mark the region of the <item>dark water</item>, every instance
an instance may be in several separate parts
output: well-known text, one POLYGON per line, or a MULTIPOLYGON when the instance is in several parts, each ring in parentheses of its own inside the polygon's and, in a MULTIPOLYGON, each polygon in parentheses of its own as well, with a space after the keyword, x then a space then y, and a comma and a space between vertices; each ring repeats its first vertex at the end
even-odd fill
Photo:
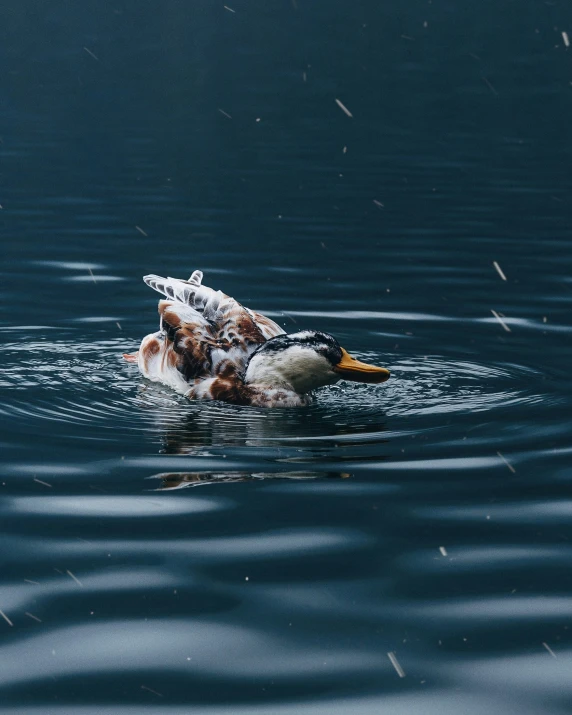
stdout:
POLYGON ((22 0, 0 10, 1 304, 1 476, 0 701, 4 713, 406 714, 567 713, 572 706, 572 417, 572 340, 571 170, 572 54, 561 33, 572 33, 572 9, 565 1, 310 2, 306 0, 207 1, 47 3, 22 0), (289 330, 307 327, 331 331, 349 351, 389 367, 394 375, 385 386, 339 385, 323 391, 312 409, 267 411, 188 402, 166 389, 146 383, 119 356, 157 326, 156 297, 139 279, 148 272, 186 277, 196 267, 205 270, 205 282, 274 317, 289 330))

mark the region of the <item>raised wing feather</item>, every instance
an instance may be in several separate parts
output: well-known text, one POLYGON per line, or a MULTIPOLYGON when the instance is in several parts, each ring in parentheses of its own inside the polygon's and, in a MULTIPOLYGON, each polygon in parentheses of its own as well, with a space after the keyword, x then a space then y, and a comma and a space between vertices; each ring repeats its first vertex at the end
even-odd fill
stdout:
POLYGON ((165 278, 152 274, 144 276, 143 280, 148 285, 168 298, 192 307, 210 321, 217 323, 226 322, 231 313, 237 310, 237 305, 247 312, 254 323, 255 322, 266 340, 286 332, 277 324, 262 314, 244 308, 237 301, 220 291, 216 291, 202 284, 203 273, 195 270, 188 281, 169 277, 165 278))
POLYGON ((144 276, 145 283, 170 299, 160 301, 161 327, 167 338, 166 350, 172 351, 177 368, 188 382, 202 378, 243 373, 251 353, 261 344, 272 337, 284 333, 283 329, 270 319, 246 308, 229 296, 202 285, 202 272, 196 270, 188 281, 154 275, 144 276))
POLYGON ((192 307, 210 321, 215 321, 221 302, 229 297, 223 293, 201 285, 202 277, 202 272, 196 270, 188 281, 169 277, 165 278, 152 274, 143 277, 145 283, 168 298, 192 307))

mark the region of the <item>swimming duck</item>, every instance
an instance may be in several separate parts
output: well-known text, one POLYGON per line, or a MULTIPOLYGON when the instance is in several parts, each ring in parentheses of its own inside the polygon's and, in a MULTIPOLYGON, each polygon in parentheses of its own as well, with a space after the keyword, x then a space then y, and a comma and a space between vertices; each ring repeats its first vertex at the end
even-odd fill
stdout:
POLYGON ((219 400, 235 404, 262 407, 296 407, 311 404, 311 391, 342 379, 368 383, 381 383, 389 378, 389 370, 360 362, 349 355, 330 334, 306 329, 289 335, 270 318, 245 307, 225 294, 202 285, 203 272, 196 270, 187 281, 150 274, 143 277, 145 283, 166 297, 159 301, 160 330, 144 337, 137 353, 123 355, 126 360, 137 364, 141 373, 150 380, 163 383, 191 399, 219 400))

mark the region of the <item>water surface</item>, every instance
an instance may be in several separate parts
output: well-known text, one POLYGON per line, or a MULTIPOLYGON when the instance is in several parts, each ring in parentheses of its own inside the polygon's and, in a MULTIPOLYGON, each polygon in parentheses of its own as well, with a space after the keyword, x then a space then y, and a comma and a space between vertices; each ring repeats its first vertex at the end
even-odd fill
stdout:
POLYGON ((572 59, 561 32, 572 32, 572 13, 565 2, 394 3, 206 2, 47 4, 26 0, 2 12, 0 54, 5 96, 0 110, 1 198, 0 407, 2 554, 0 597, 1 712, 10 713, 202 713, 217 715, 261 713, 504 713, 558 715, 572 705, 571 446, 572 294, 570 132, 572 59), (332 332, 351 353, 390 368, 392 379, 379 387, 344 383, 322 390, 311 409, 268 411, 217 404, 196 404, 145 380, 120 357, 157 326, 156 297, 140 280, 148 272, 186 277, 199 267, 206 281, 294 331, 306 327, 332 332))

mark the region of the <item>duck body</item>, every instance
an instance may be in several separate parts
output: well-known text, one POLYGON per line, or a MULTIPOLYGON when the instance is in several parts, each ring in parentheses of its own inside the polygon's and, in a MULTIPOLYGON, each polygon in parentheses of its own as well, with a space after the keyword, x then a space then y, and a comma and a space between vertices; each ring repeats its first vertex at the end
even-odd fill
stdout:
POLYGON ((231 297, 202 285, 202 271, 195 271, 188 281, 151 275, 144 276, 145 283, 165 296, 159 303, 160 330, 144 337, 137 353, 123 356, 130 362, 136 362, 140 371, 147 379, 164 384, 191 399, 218 400, 234 404, 261 407, 301 407, 311 404, 311 391, 344 378, 368 382, 382 382, 390 376, 388 370, 367 365, 351 358, 332 336, 316 331, 303 331, 289 335, 272 320, 261 314, 246 308, 231 297))

